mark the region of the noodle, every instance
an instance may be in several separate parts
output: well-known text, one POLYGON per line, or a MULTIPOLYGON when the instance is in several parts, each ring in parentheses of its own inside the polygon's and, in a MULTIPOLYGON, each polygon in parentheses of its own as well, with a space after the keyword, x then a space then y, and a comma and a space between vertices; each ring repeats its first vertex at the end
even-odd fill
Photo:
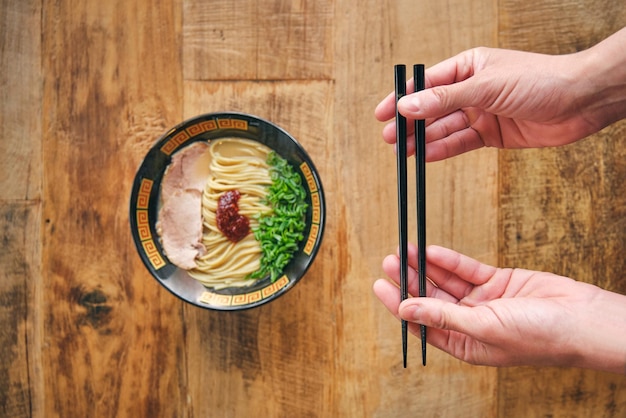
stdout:
POLYGON ((252 233, 248 233, 243 239, 237 242, 230 241, 217 227, 216 213, 220 196, 226 191, 238 190, 240 194, 238 202, 239 213, 249 219, 250 231, 258 225, 257 214, 271 212, 271 208, 264 203, 264 199, 267 195, 267 189, 272 183, 267 158, 271 150, 266 146, 255 141, 238 138, 229 138, 212 141, 209 146, 210 158, 210 174, 204 189, 202 199, 203 235, 202 242, 208 252, 196 259, 197 268, 188 271, 191 276, 206 286, 218 289, 229 287, 237 287, 248 286, 257 282, 246 277, 260 269, 261 246, 252 233))

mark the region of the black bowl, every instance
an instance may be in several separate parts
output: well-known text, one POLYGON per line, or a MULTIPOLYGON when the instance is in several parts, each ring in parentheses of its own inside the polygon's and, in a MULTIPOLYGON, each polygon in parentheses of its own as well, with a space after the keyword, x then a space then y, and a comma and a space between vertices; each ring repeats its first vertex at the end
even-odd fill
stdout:
POLYGON ((259 306, 277 298, 293 287, 304 275, 312 263, 321 245, 325 222, 325 199, 319 175, 312 161, 302 146, 287 132, 270 122, 251 115, 234 112, 226 112, 201 115, 183 122, 162 136, 148 152, 136 174, 130 200, 130 220, 131 232, 138 252, 145 266, 157 281, 176 296, 189 303, 202 308, 225 311, 241 310, 259 306), (196 141, 208 141, 225 137, 239 137, 257 141, 272 149, 285 159, 301 174, 306 185, 308 209, 306 215, 306 228, 299 248, 279 278, 272 283, 268 277, 248 287, 238 288, 212 289, 195 280, 184 270, 173 265, 164 253, 156 229, 160 204, 160 186, 163 175, 174 153, 196 141))

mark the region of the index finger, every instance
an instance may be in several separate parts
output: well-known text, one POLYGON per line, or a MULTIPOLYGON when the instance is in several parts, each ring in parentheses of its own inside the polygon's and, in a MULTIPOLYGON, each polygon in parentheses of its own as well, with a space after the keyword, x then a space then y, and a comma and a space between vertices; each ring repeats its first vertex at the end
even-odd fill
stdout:
POLYGON ((445 287, 445 283, 452 275, 460 280, 476 286, 482 285, 488 281, 495 275, 498 270, 497 268, 480 262, 477 260, 447 248, 434 245, 430 245, 427 250, 428 262, 439 268, 438 273, 433 275, 429 273, 429 277, 433 280, 436 285, 445 287))
POLYGON ((434 65, 425 71, 425 76, 426 88, 443 85, 448 85, 462 81, 467 79, 474 75, 474 68, 475 50, 471 49, 462 52, 452 57, 438 63, 434 65))

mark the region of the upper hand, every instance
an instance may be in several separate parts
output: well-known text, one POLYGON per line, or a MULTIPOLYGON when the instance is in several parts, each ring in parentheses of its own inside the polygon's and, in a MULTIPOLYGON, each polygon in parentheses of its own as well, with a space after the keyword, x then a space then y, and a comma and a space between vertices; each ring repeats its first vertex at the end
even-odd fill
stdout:
MULTIPOLYGON (((597 68, 598 53, 610 48, 610 41, 604 45, 574 54, 555 56, 509 50, 486 48, 471 49, 427 69, 425 73, 426 90, 406 95, 398 101, 398 110, 409 120, 426 119, 426 161, 434 161, 444 159, 485 146, 503 148, 517 148, 555 146, 571 143, 595 132, 624 114, 613 115, 603 105, 597 104, 608 89, 624 95, 623 89, 610 89, 599 86, 597 81, 590 81, 591 68, 597 68)), ((376 108, 375 117, 385 122, 395 117, 395 96, 392 92, 376 108)), ((383 129, 383 139, 389 143, 395 143, 395 122, 391 122, 383 129)), ((408 154, 414 153, 413 124, 408 122, 408 154)), ((407 82, 407 91, 413 91, 413 79, 407 82)), ((596 76, 607 78, 596 71, 596 76)), ((612 71, 618 76, 623 77, 618 71, 612 71)), ((626 37, 626 31, 622 31, 621 37, 626 37)))

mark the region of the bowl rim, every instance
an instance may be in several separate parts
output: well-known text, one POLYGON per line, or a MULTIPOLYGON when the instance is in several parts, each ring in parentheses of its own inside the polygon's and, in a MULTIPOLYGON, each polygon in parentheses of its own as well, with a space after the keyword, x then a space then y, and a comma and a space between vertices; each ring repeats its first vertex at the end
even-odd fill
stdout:
POLYGON ((135 173, 130 197, 129 216, 131 232, 137 253, 152 277, 170 292, 183 301, 201 308, 219 311, 239 311, 261 306, 283 295, 305 276, 317 255, 321 245, 326 222, 326 207, 324 191, 318 170, 304 147, 287 131, 269 120, 247 113, 232 111, 203 113, 187 119, 168 130, 155 141, 142 159, 135 173), (248 288, 228 288, 219 291, 205 287, 169 261, 163 251, 156 230, 162 176, 177 151, 195 142, 233 136, 253 139, 270 147, 290 162, 303 178, 309 205, 307 212, 307 228, 299 249, 279 279, 271 284, 267 278, 248 288), (245 289, 252 290, 244 293, 245 289))

